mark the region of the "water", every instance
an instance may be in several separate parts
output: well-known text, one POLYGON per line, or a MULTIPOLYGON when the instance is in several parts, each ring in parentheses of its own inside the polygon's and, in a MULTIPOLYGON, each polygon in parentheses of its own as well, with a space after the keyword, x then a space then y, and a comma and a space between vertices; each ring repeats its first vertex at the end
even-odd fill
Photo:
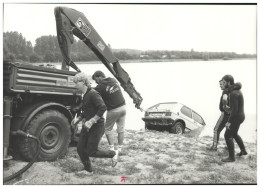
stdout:
MULTIPOLYGON (((221 93, 219 86, 219 80, 226 74, 232 74, 236 82, 242 82, 242 90, 244 97, 246 118, 239 131, 240 136, 247 142, 256 142, 256 109, 257 105, 256 84, 256 76, 257 72, 256 65, 256 60, 230 60, 226 61, 220 60, 218 61, 198 61, 176 62, 137 63, 124 63, 120 65, 127 71, 131 78, 132 82, 137 90, 143 98, 143 102, 141 106, 145 109, 155 104, 162 102, 169 102, 173 101, 183 103, 197 112, 203 117, 207 125, 200 136, 207 135, 213 136, 213 129, 220 115, 219 104, 221 93)), ((135 108, 131 98, 124 91, 124 95, 127 103, 127 113, 126 129, 130 129, 137 130, 144 129, 144 123, 141 119, 145 114, 135 108)), ((101 70, 108 76, 112 76, 103 64, 78 64, 79 68, 91 76, 96 70, 101 70)), ((221 134, 223 138, 224 129, 221 134)))

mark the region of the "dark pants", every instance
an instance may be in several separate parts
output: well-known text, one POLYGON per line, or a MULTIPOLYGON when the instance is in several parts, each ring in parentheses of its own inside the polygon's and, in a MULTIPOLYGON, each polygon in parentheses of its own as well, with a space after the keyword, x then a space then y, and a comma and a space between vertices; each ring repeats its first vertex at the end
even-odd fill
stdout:
POLYGON ((224 135, 229 152, 229 156, 230 158, 234 158, 234 145, 233 138, 234 138, 238 145, 241 151, 245 151, 245 147, 242 138, 238 135, 238 131, 240 127, 240 126, 243 121, 236 120, 230 124, 230 129, 226 129, 225 135, 224 135))
POLYGON ((221 122, 217 122, 216 126, 214 128, 213 145, 213 147, 217 147, 219 139, 219 137, 221 132, 224 128, 226 123, 227 123, 229 116, 230 115, 224 114, 220 116, 224 116, 219 118, 221 119, 217 120, 221 122))
POLYGON ((79 155, 81 160, 85 167, 86 162, 90 164, 90 160, 89 157, 104 158, 112 158, 115 154, 115 152, 114 151, 104 150, 98 150, 98 146, 102 137, 104 134, 104 122, 100 122, 102 123, 98 123, 94 124, 88 132, 84 126, 82 129, 79 138, 77 148, 78 155, 79 155))

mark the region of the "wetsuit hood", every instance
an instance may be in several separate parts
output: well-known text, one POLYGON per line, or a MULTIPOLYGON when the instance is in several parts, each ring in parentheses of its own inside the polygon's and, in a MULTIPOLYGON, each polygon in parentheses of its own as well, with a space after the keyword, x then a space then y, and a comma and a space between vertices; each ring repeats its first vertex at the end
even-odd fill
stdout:
POLYGON ((242 84, 239 82, 236 83, 229 88, 229 92, 233 91, 234 90, 240 90, 242 88, 242 84))

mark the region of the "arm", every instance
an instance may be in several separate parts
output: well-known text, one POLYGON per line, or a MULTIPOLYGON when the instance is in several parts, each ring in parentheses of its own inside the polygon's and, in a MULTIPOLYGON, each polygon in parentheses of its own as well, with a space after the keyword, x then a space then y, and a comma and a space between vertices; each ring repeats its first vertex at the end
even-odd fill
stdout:
POLYGON ((92 118, 85 122, 85 125, 88 130, 93 126, 93 124, 97 123, 98 120, 102 117, 106 110, 107 109, 102 98, 98 92, 95 92, 91 93, 91 99, 93 103, 95 108, 97 109, 97 113, 92 118))
POLYGON ((230 105, 232 108, 231 107, 231 112, 228 122, 230 123, 234 120, 236 115, 238 111, 238 95, 234 94, 236 93, 231 93, 230 96, 230 105))

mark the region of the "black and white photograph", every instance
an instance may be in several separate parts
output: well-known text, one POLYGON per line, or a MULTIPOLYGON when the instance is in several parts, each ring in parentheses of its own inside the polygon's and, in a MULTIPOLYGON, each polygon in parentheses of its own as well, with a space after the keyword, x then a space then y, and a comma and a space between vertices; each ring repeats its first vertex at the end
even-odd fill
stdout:
POLYGON ((197 185, 257 185, 257 109, 258 105, 257 90, 258 86, 257 55, 257 2, 202 3, 162 2, 72 2, 11 2, 7 1, 2 3, 2 41, 3 47, 2 54, 3 64, 1 68, 2 73, 3 117, 3 164, 2 169, 3 185, 197 185))

